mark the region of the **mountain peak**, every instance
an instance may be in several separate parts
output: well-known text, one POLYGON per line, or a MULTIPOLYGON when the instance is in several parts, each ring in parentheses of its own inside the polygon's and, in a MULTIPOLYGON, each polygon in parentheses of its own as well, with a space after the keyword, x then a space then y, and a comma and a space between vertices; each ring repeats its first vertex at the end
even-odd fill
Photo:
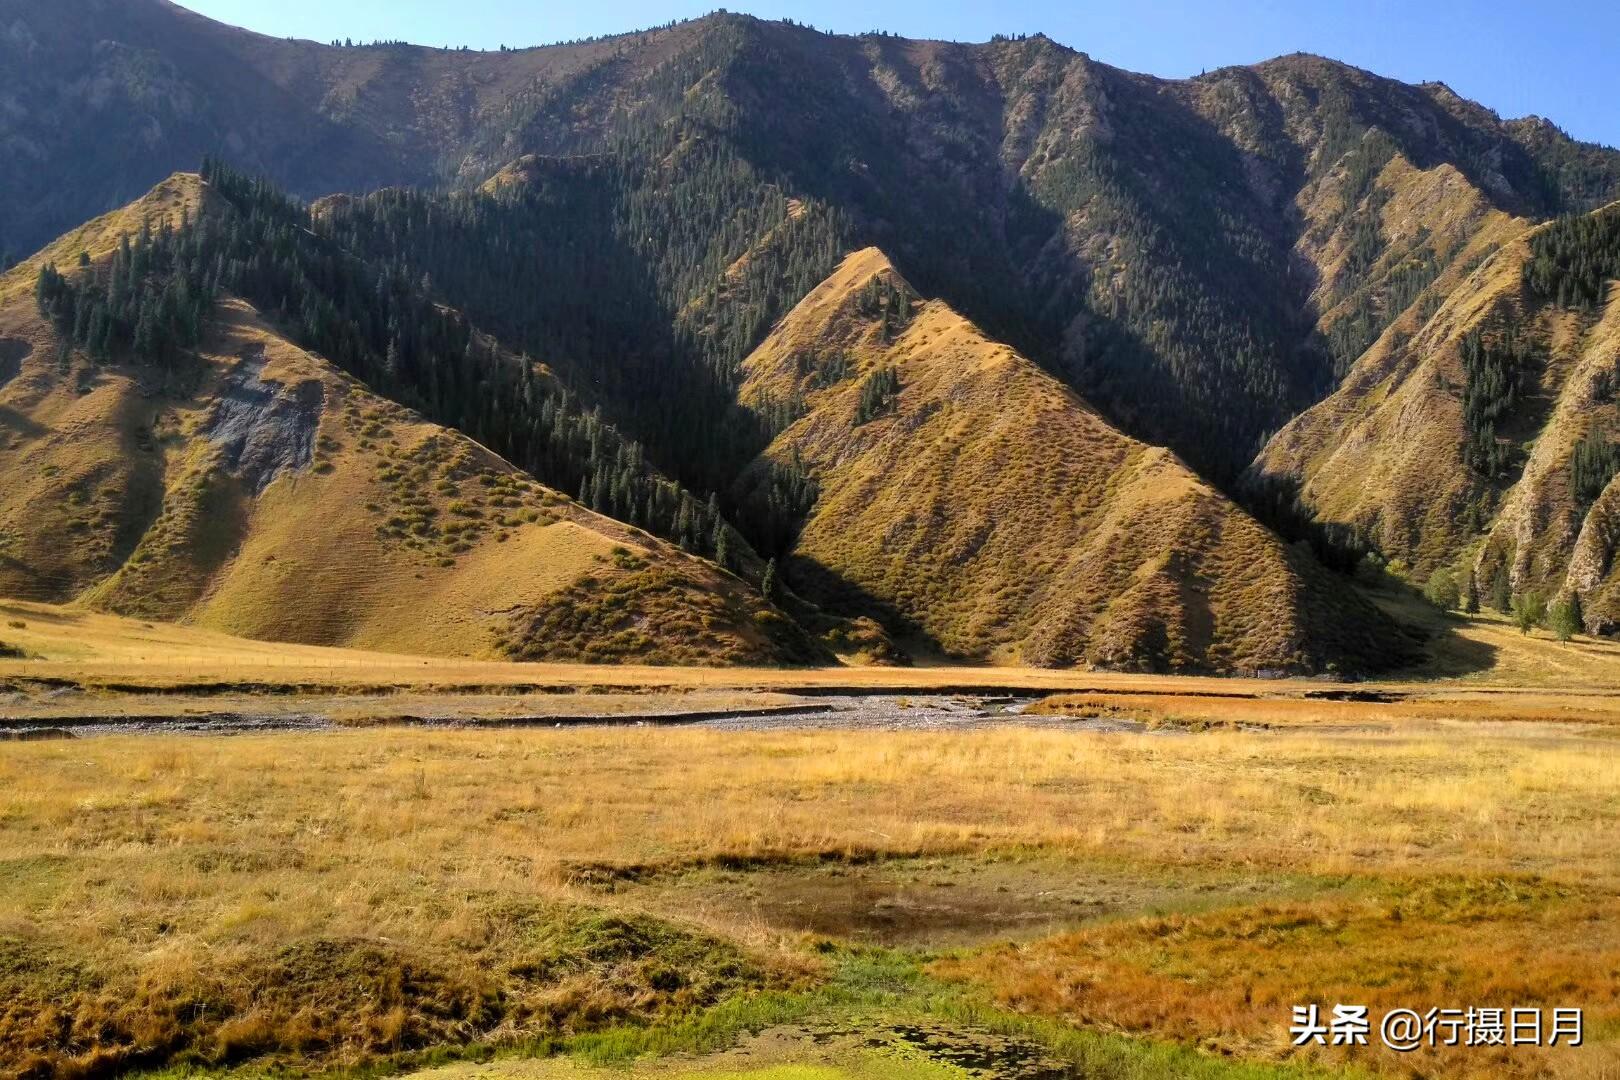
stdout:
POLYGON ((176 172, 156 184, 141 197, 117 209, 101 215, 70 231, 0 276, 0 299, 8 299, 32 288, 41 267, 49 262, 65 272, 77 265, 83 256, 97 263, 111 255, 125 238, 135 238, 144 230, 155 232, 164 226, 179 228, 185 220, 194 220, 209 209, 211 196, 200 175, 194 172, 176 172))
MULTIPOLYGON (((141 198, 65 236, 6 278, 0 296, 0 408, 13 434, 0 449, 0 532, 13 544, 0 562, 0 593, 198 625, 256 638, 481 658, 777 663, 821 655, 803 634, 738 576, 540 482, 469 436, 377 392, 334 361, 354 362, 362 335, 347 332, 329 357, 306 342, 321 335, 310 312, 335 322, 357 290, 371 299, 379 279, 396 291, 406 285, 353 253, 299 267, 307 289, 320 290, 308 268, 350 273, 344 286, 287 303, 286 281, 265 292, 284 301, 268 315, 229 290, 215 294, 189 348, 155 350, 127 325, 189 318, 165 306, 204 297, 217 273, 273 247, 281 259, 296 258, 300 236, 325 255, 292 204, 243 210, 229 181, 217 189, 195 174, 175 174, 141 198), (80 323, 35 301, 34 278, 44 261, 62 262, 73 306, 123 327, 108 343, 83 344, 80 323), (203 212, 229 227, 202 228, 203 212)), ((518 379, 516 358, 471 332, 453 359, 463 369, 482 357, 486 383, 518 379)), ((394 317, 421 333, 423 319, 401 319, 402 311, 437 312, 439 333, 466 326, 463 318, 420 296, 394 317)), ((666 480, 645 485, 692 514, 699 505, 666 480)), ((615 433, 588 419, 592 439, 614 446, 615 433)), ((621 441, 614 455, 622 464, 634 455, 621 441)))
MULTIPOLYGON (((727 14, 642 32, 511 52, 325 45, 252 36, 155 2, 29 8, 0 43, 21 119, 12 140, 30 152, 0 157, 0 232, 11 249, 75 229, 46 252, 66 273, 38 276, 37 260, 3 279, 12 298, 36 286, 60 355, 174 357, 172 342, 191 347, 223 280, 282 334, 398 404, 480 441, 571 497, 759 582, 767 559, 835 524, 915 541, 917 564, 960 574, 964 595, 987 598, 1005 584, 1004 640, 964 608, 926 630, 951 651, 1121 662, 1135 650, 1177 665, 1325 664, 1332 638, 1292 601, 1322 569, 1280 535, 1343 567, 1360 555, 1257 496, 1243 495, 1282 532, 1269 533, 1227 497, 1264 441, 1341 388, 1431 346, 1452 296, 1536 223, 1620 198, 1620 157, 1456 98, 1303 53, 1191 80, 1159 80, 1098 64, 1041 36, 968 44, 843 35, 727 14), (139 267, 139 289, 91 264, 147 219, 204 213, 212 193, 253 211, 227 239, 207 235, 207 274, 196 252, 139 267), (1124 577, 1064 552, 1099 552, 1096 529, 1271 598, 1229 609, 1283 628, 1270 638, 1199 627, 1206 604, 1191 578, 1143 564, 1124 577), (932 523, 961 509, 971 521, 1019 523, 1041 570, 1104 596, 1153 594, 1115 635, 1099 610, 1044 602, 1036 572, 1009 557, 984 577, 973 553, 993 540, 932 523), (1155 542, 1140 511, 1157 499, 1184 511, 1176 544, 1155 542), (220 147, 232 166, 208 165, 212 192, 171 174, 220 147), (110 220, 76 224, 158 181, 163 192, 110 220), (1271 570, 1246 580, 1227 561, 1252 556, 1271 570), (1234 537, 1233 550, 1197 538, 1206 525, 1234 537), (983 467, 953 475, 949 454, 983 467)), ((845 565, 897 619, 928 627, 910 569, 873 550, 845 565)), ((1582 269, 1562 297, 1590 303, 1604 284, 1582 269)), ((18 346, 0 358, 15 388, 18 346)), ((1456 364, 1415 365, 1450 379, 1456 364)))

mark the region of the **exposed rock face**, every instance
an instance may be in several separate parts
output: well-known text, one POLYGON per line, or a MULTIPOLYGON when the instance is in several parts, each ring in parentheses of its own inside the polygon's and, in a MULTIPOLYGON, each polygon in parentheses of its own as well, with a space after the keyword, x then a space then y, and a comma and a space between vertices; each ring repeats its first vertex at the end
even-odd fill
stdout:
POLYGON ((1611 482, 1587 514, 1570 556, 1565 586, 1581 599, 1583 620, 1589 632, 1609 634, 1620 628, 1620 575, 1616 575, 1616 555, 1620 553, 1620 480, 1611 482))
POLYGON ((223 465, 257 496, 283 472, 307 469, 313 460, 315 439, 325 394, 320 380, 308 379, 289 389, 263 379, 264 361, 262 346, 249 351, 221 382, 212 416, 200 434, 220 447, 223 465))

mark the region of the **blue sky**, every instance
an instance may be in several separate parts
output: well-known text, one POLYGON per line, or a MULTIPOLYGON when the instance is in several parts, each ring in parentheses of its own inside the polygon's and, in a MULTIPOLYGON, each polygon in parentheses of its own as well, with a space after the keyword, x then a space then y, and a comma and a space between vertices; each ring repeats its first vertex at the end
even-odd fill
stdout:
MULTIPOLYGON (((1109 64, 1169 77, 1182 77, 1227 64, 1247 63, 1298 50, 1328 55, 1406 81, 1438 80, 1507 116, 1544 115, 1579 138, 1620 146, 1620 4, 1610 0, 1577 0, 1544 7, 1510 0, 1361 0, 1242 0, 1228 3, 1163 0, 1099 3, 1092 0, 1062 0, 1009 4, 940 0, 770 0, 758 3, 730 0, 727 8, 847 32, 883 29, 909 36, 980 42, 994 33, 1043 33, 1109 64)), ((186 6, 220 20, 266 33, 320 40, 398 38, 426 45, 529 45, 643 28, 712 11, 715 0, 596 0, 590 4, 511 0, 180 0, 186 6)))

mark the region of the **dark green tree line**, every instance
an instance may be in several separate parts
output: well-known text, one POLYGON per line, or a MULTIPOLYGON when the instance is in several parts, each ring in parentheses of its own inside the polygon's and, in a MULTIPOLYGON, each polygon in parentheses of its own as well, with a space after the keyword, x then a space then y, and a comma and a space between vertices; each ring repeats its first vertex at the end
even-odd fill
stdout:
POLYGON ((1465 434, 1463 457, 1466 464, 1481 476, 1492 480, 1502 477, 1514 462, 1514 450, 1502 439, 1500 430, 1526 392, 1528 377, 1539 355, 1531 342, 1518 334, 1510 322, 1497 320, 1496 326, 1470 332, 1461 342, 1461 355, 1465 376, 1463 403, 1465 434))
POLYGON ((1605 435, 1596 431, 1588 431, 1575 447, 1571 459, 1571 487, 1578 506, 1584 509, 1593 503, 1620 469, 1620 447, 1605 435))
POLYGON ((526 356, 515 356, 476 330, 463 316, 438 304, 411 266, 396 261, 359 259, 311 229, 309 209, 266 183, 208 160, 203 177, 231 210, 125 242, 104 269, 93 268, 70 280, 51 266, 41 271, 37 287, 38 304, 67 338, 96 359, 113 359, 126 350, 141 362, 165 362, 199 341, 212 300, 223 292, 242 296, 279 324, 297 344, 320 354, 381 392, 490 446, 549 485, 577 494, 586 505, 680 543, 690 550, 711 554, 723 523, 714 500, 701 500, 653 468, 641 447, 539 370, 526 356))
POLYGON ((1620 207, 1612 207, 1594 214, 1562 217, 1530 238, 1532 256, 1523 271, 1525 285, 1535 295, 1563 307, 1584 310, 1594 310, 1603 303, 1608 282, 1620 278, 1620 207))
POLYGON ((36 301, 41 314, 50 320, 64 340, 101 362, 128 353, 144 364, 171 367, 200 341, 221 282, 218 267, 209 264, 206 232, 191 228, 188 219, 175 231, 165 221, 155 233, 145 226, 133 241, 126 235, 105 266, 90 269, 87 259, 71 279, 51 264, 42 265, 36 284, 36 301))
POLYGON ((861 384, 856 416, 856 424, 864 424, 892 410, 897 403, 900 390, 900 382, 897 369, 891 365, 885 365, 872 372, 861 384))

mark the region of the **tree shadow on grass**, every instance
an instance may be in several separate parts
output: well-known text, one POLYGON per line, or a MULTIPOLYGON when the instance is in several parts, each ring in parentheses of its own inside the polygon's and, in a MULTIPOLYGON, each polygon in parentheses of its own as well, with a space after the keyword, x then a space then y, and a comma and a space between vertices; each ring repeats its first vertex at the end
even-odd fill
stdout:
POLYGON ((1459 632, 1467 623, 1458 616, 1438 610, 1409 586, 1395 582, 1370 591, 1371 600, 1415 640, 1420 656, 1412 662, 1388 672, 1391 677, 1420 679, 1460 677, 1493 670, 1497 663, 1499 650, 1491 643, 1468 638, 1459 632))

